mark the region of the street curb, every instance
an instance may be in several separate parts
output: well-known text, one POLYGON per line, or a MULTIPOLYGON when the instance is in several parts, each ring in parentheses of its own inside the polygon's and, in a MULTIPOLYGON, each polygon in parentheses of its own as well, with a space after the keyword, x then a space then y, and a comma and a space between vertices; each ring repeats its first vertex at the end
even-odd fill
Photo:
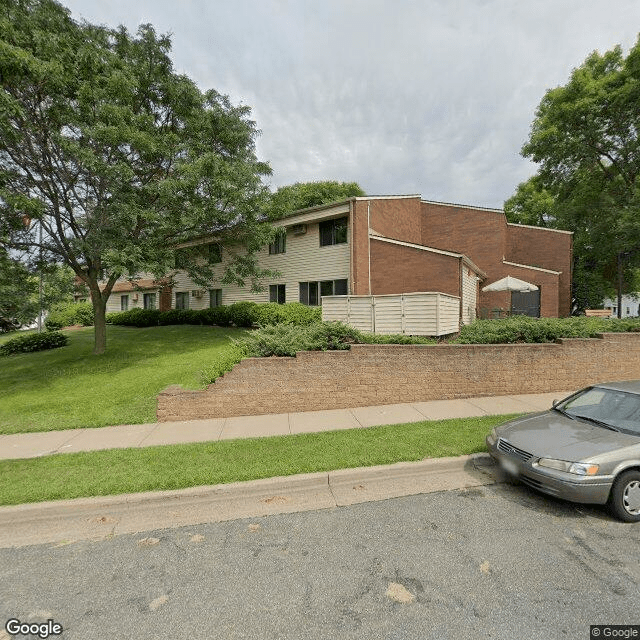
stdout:
POLYGON ((104 539, 115 535, 278 514, 325 509, 418 494, 458 489, 495 483, 496 479, 488 470, 492 460, 486 453, 449 458, 426 459, 422 461, 312 473, 182 489, 44 502, 0 507, 0 548, 91 539, 104 539))

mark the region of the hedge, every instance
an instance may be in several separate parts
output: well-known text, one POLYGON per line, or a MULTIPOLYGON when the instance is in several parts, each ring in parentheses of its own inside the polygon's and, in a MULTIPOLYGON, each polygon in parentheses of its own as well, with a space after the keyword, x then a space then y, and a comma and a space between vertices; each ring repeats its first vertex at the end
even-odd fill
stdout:
POLYGON ((235 303, 231 305, 214 307, 201 310, 191 310, 173 309, 165 311, 138 309, 122 312, 115 312, 107 314, 107 322, 116 325, 143 327, 174 324, 189 324, 246 327, 285 324, 308 325, 321 319, 321 311, 319 307, 311 307, 298 303, 289 303, 285 304, 267 303, 261 304, 248 301, 235 303))
POLYGON ((61 347, 67 345, 69 339, 65 335, 57 331, 48 331, 41 333, 35 333, 17 337, 9 340, 0 345, 0 356, 5 356, 17 353, 27 353, 51 349, 61 347))
POLYGON ((614 332, 627 332, 640 331, 640 318, 627 318, 623 319, 588 317, 552 318, 535 318, 524 316, 514 316, 509 318, 488 320, 477 320, 471 324, 463 326, 458 337, 449 342, 464 344, 544 343, 550 343, 562 338, 592 338, 601 333, 614 332))

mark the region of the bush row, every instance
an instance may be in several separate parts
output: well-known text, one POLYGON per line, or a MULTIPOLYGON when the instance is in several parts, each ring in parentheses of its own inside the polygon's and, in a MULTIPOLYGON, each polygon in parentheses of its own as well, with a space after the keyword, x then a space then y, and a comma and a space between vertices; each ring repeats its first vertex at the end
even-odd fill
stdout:
POLYGON ((51 331, 59 330, 63 327, 75 325, 90 326, 94 324, 94 312, 91 302, 81 302, 79 303, 61 303, 52 306, 48 313, 45 323, 46 328, 51 331))
POLYGON ((245 327, 284 324, 308 325, 319 320, 321 315, 320 307, 311 307, 298 303, 289 303, 285 304, 267 303, 262 304, 246 301, 224 306, 220 306, 201 310, 189 310, 173 309, 165 311, 137 309, 123 312, 115 312, 107 314, 107 322, 116 325, 143 327, 174 324, 189 324, 245 327))
POLYGON ((525 316, 515 316, 510 318, 490 320, 478 320, 469 325, 463 326, 458 337, 450 342, 465 344, 543 343, 553 342, 561 338, 586 338, 595 337, 598 333, 640 331, 640 318, 630 318, 622 319, 587 317, 553 318, 533 318, 525 316))
POLYGON ((0 345, 0 356, 5 356, 17 353, 26 353, 56 348, 64 346, 68 343, 68 337, 57 331, 48 331, 46 332, 29 334, 10 339, 0 345))

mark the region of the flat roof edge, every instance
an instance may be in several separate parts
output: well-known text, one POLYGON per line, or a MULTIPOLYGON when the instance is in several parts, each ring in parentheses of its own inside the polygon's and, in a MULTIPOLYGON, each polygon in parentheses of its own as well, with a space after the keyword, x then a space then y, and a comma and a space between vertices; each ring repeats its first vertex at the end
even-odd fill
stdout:
POLYGON ((545 231, 554 232, 573 235, 575 232, 560 229, 556 229, 545 227, 541 227, 533 225, 526 225, 517 223, 513 223, 507 222, 507 226, 521 227, 535 229, 545 231))

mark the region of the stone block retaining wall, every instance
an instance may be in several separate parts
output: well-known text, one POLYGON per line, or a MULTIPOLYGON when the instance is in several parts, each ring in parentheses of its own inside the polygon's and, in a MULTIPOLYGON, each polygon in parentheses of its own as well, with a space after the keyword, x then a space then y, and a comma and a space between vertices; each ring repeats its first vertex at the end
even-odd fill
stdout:
POLYGON ((307 411, 470 397, 549 392, 566 389, 576 389, 597 382, 640 378, 640 333, 609 333, 593 339, 565 339, 553 344, 461 345, 353 345, 350 351, 301 352, 294 358, 251 358, 243 361, 205 390, 191 391, 171 386, 158 396, 157 417, 159 421, 168 421, 307 411))

